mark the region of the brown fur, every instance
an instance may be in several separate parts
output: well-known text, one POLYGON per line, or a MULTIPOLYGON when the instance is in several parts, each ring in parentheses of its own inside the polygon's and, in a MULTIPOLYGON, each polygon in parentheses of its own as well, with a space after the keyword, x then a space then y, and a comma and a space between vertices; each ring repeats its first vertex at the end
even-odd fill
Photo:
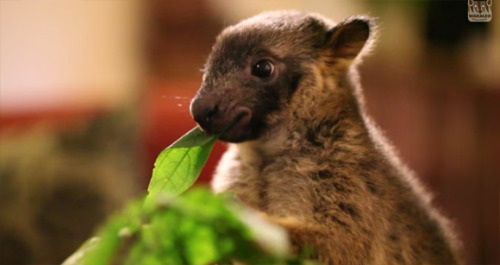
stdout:
POLYGON ((269 218, 287 229, 296 251, 311 246, 314 250, 313 257, 325 264, 459 264, 456 252, 456 242, 447 222, 430 204, 430 198, 412 174, 400 161, 390 146, 364 111, 362 97, 355 65, 373 42, 374 24, 372 18, 354 17, 337 24, 317 15, 292 12, 270 12, 244 21, 225 30, 218 38, 208 62, 203 84, 192 105, 218 98, 225 98, 216 106, 245 105, 262 121, 251 123, 247 130, 253 132, 233 141, 222 158, 212 184, 216 192, 233 191, 242 202, 267 214, 269 218), (255 81, 247 74, 248 64, 262 48, 275 61, 280 75, 274 81, 262 82, 255 81))

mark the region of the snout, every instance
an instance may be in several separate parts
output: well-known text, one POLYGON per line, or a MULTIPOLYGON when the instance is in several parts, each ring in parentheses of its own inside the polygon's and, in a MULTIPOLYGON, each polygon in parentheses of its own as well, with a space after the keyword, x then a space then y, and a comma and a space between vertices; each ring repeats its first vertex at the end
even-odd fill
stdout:
POLYGON ((209 134, 221 134, 220 139, 225 141, 234 142, 244 141, 248 133, 252 114, 251 110, 247 107, 232 103, 224 103, 222 100, 208 97, 195 97, 190 105, 191 114, 195 120, 203 130, 209 134))

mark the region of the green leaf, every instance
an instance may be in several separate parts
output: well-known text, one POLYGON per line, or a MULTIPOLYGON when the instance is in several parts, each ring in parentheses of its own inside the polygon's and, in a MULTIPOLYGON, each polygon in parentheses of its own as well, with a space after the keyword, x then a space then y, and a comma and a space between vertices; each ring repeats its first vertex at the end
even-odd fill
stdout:
POLYGON ((88 258, 90 254, 88 253, 90 253, 99 247, 100 247, 99 243, 100 239, 99 237, 92 237, 85 241, 80 248, 76 251, 69 257, 65 260, 63 261, 62 265, 77 265, 84 264, 84 260, 88 258))
POLYGON ((105 225, 98 230, 97 236, 89 240, 62 264, 67 265, 95 265, 118 264, 132 265, 139 264, 149 265, 176 264, 198 265, 207 264, 233 264, 234 259, 246 264, 312 264, 289 255, 289 245, 287 235, 283 229, 266 223, 258 217, 258 213, 238 207, 230 195, 213 195, 208 189, 193 189, 178 198, 173 197, 188 189, 196 180, 205 164, 218 135, 208 136, 198 128, 194 128, 170 146, 161 152, 156 161, 153 175, 148 188, 149 194, 145 197, 129 202, 123 210, 109 218, 105 225))
POLYGON ((153 173, 148 189, 149 194, 146 200, 146 204, 150 204, 152 199, 155 199, 162 195, 175 196, 183 192, 193 185, 201 172, 207 160, 213 146, 218 136, 216 135, 208 135, 203 132, 196 126, 170 146, 163 150, 157 158, 154 166, 153 173))

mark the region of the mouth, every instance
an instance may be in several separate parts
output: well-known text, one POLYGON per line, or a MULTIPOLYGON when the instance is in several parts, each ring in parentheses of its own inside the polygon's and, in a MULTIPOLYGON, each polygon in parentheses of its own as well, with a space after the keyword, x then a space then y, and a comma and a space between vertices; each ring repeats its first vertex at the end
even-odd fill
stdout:
POLYGON ((241 142, 247 140, 251 138, 252 132, 251 125, 250 127, 251 121, 251 113, 248 109, 244 108, 239 108, 241 109, 237 109, 235 118, 231 120, 230 125, 225 128, 220 134, 219 139, 223 141, 235 143, 241 142))
POLYGON ((206 133, 212 135, 218 135, 220 141, 236 143, 251 139, 253 134, 252 123, 252 112, 249 108, 242 106, 226 111, 219 112, 215 115, 201 116, 205 118, 194 119, 198 122, 198 126, 206 133))

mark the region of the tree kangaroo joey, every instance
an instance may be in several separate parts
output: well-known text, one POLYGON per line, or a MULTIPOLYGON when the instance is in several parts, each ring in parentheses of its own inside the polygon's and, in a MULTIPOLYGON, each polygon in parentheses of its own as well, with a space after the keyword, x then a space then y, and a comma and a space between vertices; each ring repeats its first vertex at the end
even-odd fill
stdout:
POLYGON ((215 192, 232 191, 241 202, 262 212, 268 219, 285 228, 290 236, 294 251, 299 252, 307 246, 314 250, 310 257, 324 264, 461 264, 457 249, 459 245, 447 220, 431 205, 429 196, 410 171, 405 167, 364 110, 362 92, 356 68, 360 60, 372 46, 376 29, 374 19, 364 16, 353 16, 337 24, 317 14, 286 11, 274 11, 257 15, 225 29, 217 38, 206 64, 201 86, 191 104, 192 116, 203 130, 210 134, 222 133, 220 138, 229 145, 218 166, 212 184, 215 192))

